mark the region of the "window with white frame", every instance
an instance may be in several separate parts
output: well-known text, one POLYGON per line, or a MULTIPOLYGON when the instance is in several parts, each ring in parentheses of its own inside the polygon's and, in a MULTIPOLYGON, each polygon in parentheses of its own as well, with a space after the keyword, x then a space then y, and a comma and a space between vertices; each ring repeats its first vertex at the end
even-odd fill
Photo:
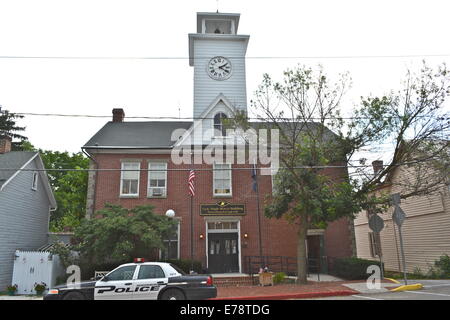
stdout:
POLYGON ((148 162, 148 197, 165 197, 167 194, 167 163, 163 162, 148 162))
POLYGON ((140 162, 122 162, 121 167, 122 171, 121 170, 121 175, 120 196, 139 196, 139 192, 140 162))
POLYGON ((226 114, 222 112, 218 112, 214 117, 214 136, 226 136, 226 129, 224 125, 223 121, 228 118, 226 114))
POLYGON ((380 233, 370 232, 368 233, 369 239, 369 245, 370 253, 372 257, 377 257, 381 256, 382 251, 381 246, 381 242, 380 233))
POLYGON ((37 190, 38 182, 38 176, 39 178, 38 172, 33 172, 32 180, 32 184, 31 189, 33 190, 37 190))
POLYGON ((164 260, 171 259, 179 259, 180 255, 179 256, 180 226, 180 221, 176 220, 177 223, 170 232, 163 237, 164 249, 160 251, 160 258, 164 260))
POLYGON ((216 196, 231 196, 232 192, 232 177, 231 164, 213 164, 213 194, 216 196))

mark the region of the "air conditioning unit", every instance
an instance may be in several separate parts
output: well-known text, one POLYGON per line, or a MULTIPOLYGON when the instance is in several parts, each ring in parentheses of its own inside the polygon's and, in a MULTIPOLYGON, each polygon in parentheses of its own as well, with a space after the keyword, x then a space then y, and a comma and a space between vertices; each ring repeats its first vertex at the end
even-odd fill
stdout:
POLYGON ((153 196, 164 196, 165 194, 165 189, 163 188, 153 188, 151 194, 153 196))

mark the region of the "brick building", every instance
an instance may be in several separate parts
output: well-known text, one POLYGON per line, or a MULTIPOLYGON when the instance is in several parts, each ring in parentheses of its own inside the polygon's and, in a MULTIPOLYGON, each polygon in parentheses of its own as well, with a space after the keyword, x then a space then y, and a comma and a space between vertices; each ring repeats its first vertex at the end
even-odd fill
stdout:
MULTIPOLYGON (((89 179, 87 211, 88 217, 95 217, 95 211, 103 208, 106 203, 119 204, 128 208, 145 204, 153 204, 157 214, 166 214, 167 210, 173 210, 178 221, 178 229, 172 238, 166 242, 170 258, 190 259, 192 247, 194 259, 201 261, 205 269, 212 273, 245 272, 247 257, 258 255, 296 257, 296 228, 282 220, 264 218, 264 202, 272 193, 272 176, 257 174, 260 213, 258 218, 258 196, 253 188, 252 165, 228 163, 208 163, 196 157, 212 146, 221 146, 233 143, 235 149, 239 142, 239 138, 226 133, 222 125, 222 119, 232 116, 236 110, 247 111, 245 72, 245 56, 249 35, 238 35, 239 14, 210 13, 197 13, 197 33, 189 34, 189 63, 194 69, 194 88, 193 121, 167 121, 133 122, 126 121, 124 109, 113 109, 113 119, 97 132, 82 148, 91 157, 91 168, 101 170, 90 172, 89 179), (193 149, 194 164, 175 162, 173 156, 176 148, 185 146, 193 149), (192 199, 192 218, 191 213, 191 198, 188 191, 188 178, 190 169, 195 169, 195 195, 192 199)), ((338 257, 353 255, 353 224, 347 219, 342 219, 329 225, 326 230, 308 230, 308 256, 313 257, 325 256, 338 257)), ((334 168, 327 173, 339 179, 346 175, 347 169, 334 168)))

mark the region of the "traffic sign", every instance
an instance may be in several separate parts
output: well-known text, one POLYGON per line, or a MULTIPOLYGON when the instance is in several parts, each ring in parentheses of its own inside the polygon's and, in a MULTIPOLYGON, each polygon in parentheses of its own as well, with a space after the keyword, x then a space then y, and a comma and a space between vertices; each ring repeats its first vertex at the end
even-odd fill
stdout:
POLYGON ((400 193, 394 193, 396 194, 392 194, 391 197, 392 201, 394 205, 399 205, 401 202, 400 193))
POLYGON ((406 214, 404 212, 400 207, 396 205, 394 209, 394 214, 393 212, 392 218, 396 224, 400 227, 401 227, 405 219, 406 214))
POLYGON ((384 222, 382 218, 376 214, 373 214, 369 219, 369 228, 374 232, 379 233, 384 227, 384 222))

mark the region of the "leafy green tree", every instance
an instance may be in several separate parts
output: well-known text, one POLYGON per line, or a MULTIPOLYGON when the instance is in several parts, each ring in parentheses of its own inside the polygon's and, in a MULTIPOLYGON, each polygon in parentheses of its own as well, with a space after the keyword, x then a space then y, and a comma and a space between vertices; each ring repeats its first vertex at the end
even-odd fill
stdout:
POLYGON ((23 115, 18 115, 14 113, 11 113, 7 110, 2 111, 0 105, 0 136, 8 136, 13 139, 17 139, 21 141, 12 143, 13 150, 20 150, 20 145, 25 141, 27 141, 27 137, 24 136, 19 133, 24 131, 26 127, 21 127, 17 125, 17 120, 23 118, 23 115))
MULTIPOLYGON (((373 196, 374 189, 399 166, 407 161, 417 160, 417 147, 421 144, 436 146, 426 158, 435 157, 446 148, 448 153, 448 143, 434 144, 435 139, 450 128, 448 120, 442 113, 442 104, 449 91, 449 77, 445 68, 441 68, 436 72, 424 67, 418 80, 409 79, 405 92, 379 98, 365 98, 349 118, 342 117, 341 100, 349 86, 350 78, 344 73, 335 84, 331 82, 321 68, 316 72, 306 66, 285 71, 283 81, 275 81, 266 74, 252 101, 253 111, 260 120, 257 124, 261 128, 278 129, 280 142, 279 157, 281 168, 274 179, 276 192, 266 200, 265 215, 274 218, 284 218, 297 227, 297 263, 298 283, 306 284, 307 266, 306 241, 308 228, 326 227, 327 223, 345 217, 351 218, 363 208, 376 205, 389 205, 387 196, 373 196), (395 148, 392 161, 376 175, 367 171, 364 158, 357 159, 360 150, 388 141, 394 141, 395 148), (341 167, 339 175, 326 169, 331 166, 341 167), (356 170, 356 176, 349 176, 346 167, 356 170), (355 162, 362 167, 351 166, 355 162)), ((412 192, 405 194, 402 198, 427 192, 443 182, 444 174, 437 180, 417 186, 412 192)), ((237 114, 232 125, 246 129, 251 126, 245 114, 237 114)))
POLYGON ((73 228, 77 226, 85 215, 85 211, 87 192, 88 172, 84 170, 89 168, 89 159, 82 153, 73 153, 36 149, 28 140, 21 144, 21 149, 25 151, 38 151, 40 154, 47 172, 50 184, 53 189, 57 205, 57 210, 52 212, 50 220, 50 231, 61 231, 68 228, 73 228))
POLYGON ((97 261, 121 263, 131 260, 136 257, 142 257, 147 258, 151 257, 154 249, 164 249, 163 239, 175 226, 176 222, 163 215, 158 215, 153 212, 154 207, 149 205, 141 206, 137 206, 130 210, 117 205, 107 204, 105 208, 95 213, 101 218, 85 219, 75 230, 75 239, 79 241, 77 248, 83 258, 91 262, 97 261))

